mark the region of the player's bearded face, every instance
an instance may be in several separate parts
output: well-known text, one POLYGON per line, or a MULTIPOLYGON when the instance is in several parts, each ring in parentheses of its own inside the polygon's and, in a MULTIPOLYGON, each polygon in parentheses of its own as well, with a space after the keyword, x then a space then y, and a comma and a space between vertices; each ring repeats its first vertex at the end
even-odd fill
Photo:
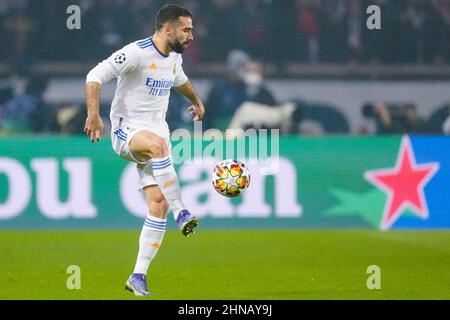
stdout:
POLYGON ((183 53, 193 39, 192 32, 192 21, 190 17, 180 17, 178 21, 172 27, 173 32, 169 40, 169 45, 171 49, 177 53, 183 53))
POLYGON ((174 39, 169 41, 169 45, 174 52, 179 53, 183 53, 184 51, 187 47, 189 43, 190 42, 186 41, 183 42, 178 39, 174 36, 174 39))

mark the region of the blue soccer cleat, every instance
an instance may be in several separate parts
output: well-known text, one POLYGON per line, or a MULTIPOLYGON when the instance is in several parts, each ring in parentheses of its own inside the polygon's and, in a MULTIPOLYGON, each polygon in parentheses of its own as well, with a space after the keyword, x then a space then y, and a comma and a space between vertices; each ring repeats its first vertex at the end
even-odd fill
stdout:
POLYGON ((133 273, 129 278, 126 283, 125 286, 125 290, 132 292, 137 296, 151 296, 151 294, 148 290, 147 287, 146 276, 143 274, 133 273))
POLYGON ((195 229, 198 225, 198 219, 190 214, 188 210, 182 210, 179 214, 177 219, 176 222, 180 231, 181 231, 183 235, 187 237, 191 234, 195 233, 195 229))

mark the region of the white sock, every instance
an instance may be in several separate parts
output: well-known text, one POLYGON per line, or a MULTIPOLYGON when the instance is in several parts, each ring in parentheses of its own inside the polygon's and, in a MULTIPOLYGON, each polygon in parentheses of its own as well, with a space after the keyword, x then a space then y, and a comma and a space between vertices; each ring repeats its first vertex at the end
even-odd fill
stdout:
POLYGON ((181 210, 186 209, 182 201, 180 188, 177 175, 173 166, 170 156, 162 158, 152 158, 152 166, 153 174, 159 186, 161 191, 165 197, 169 204, 169 209, 173 212, 175 221, 176 220, 181 210))
POLYGON ((151 261, 152 261, 161 245, 164 235, 166 227, 166 223, 167 219, 162 219, 151 216, 147 216, 143 227, 141 233, 139 241, 139 250, 134 272, 146 275, 151 261))

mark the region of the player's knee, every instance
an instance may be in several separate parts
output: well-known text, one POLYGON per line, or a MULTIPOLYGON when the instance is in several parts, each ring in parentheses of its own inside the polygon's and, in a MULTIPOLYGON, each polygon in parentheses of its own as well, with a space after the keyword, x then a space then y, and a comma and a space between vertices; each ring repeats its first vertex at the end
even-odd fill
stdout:
POLYGON ((169 152, 168 151, 168 147, 166 141, 162 138, 155 138, 154 140, 153 138, 150 148, 150 152, 149 156, 153 158, 159 158, 167 156, 169 152))

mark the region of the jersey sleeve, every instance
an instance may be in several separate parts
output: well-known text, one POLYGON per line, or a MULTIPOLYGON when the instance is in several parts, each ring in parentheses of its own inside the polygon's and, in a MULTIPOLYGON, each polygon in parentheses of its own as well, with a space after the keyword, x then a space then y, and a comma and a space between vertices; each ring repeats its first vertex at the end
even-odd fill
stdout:
POLYGON ((187 82, 188 78, 184 72, 182 67, 182 63, 183 61, 181 56, 180 54, 180 58, 179 58, 177 63, 176 66, 175 78, 173 86, 176 87, 177 87, 181 86, 187 82))
POLYGON ((98 64, 89 72, 86 78, 86 82, 95 82, 103 84, 120 75, 134 71, 138 67, 140 63, 140 54, 139 49, 135 44, 130 44, 115 52, 109 57, 98 64))

